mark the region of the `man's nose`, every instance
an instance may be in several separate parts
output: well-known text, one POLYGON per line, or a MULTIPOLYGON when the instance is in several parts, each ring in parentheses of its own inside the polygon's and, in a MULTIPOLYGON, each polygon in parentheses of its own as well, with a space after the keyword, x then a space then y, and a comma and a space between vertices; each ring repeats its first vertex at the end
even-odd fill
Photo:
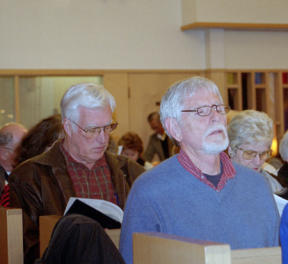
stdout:
POLYGON ((97 138, 98 142, 103 143, 105 143, 107 139, 107 137, 108 137, 110 136, 105 133, 103 128, 102 128, 100 133, 99 134, 97 138))

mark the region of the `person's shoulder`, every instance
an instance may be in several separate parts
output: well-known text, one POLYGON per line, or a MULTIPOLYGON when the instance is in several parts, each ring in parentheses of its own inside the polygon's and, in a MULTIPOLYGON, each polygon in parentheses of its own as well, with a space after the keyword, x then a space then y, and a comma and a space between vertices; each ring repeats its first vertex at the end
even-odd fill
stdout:
POLYGON ((134 184, 138 182, 137 184, 149 184, 153 185, 159 183, 167 182, 171 177, 174 177, 181 167, 177 159, 176 154, 168 159, 164 160, 154 167, 150 169, 145 171, 136 181, 134 184))
POLYGON ((33 179, 35 174, 33 172, 35 168, 35 165, 34 158, 31 158, 21 163, 15 168, 12 171, 8 178, 8 182, 9 184, 13 182, 28 182, 33 179))
POLYGON ((122 155, 120 155, 113 153, 109 151, 106 151, 105 154, 106 159, 109 165, 110 164, 116 165, 122 167, 128 165, 126 164, 134 166, 141 168, 140 167, 143 169, 144 172, 144 167, 142 166, 138 163, 122 155))
POLYGON ((243 182, 247 187, 248 189, 248 186, 253 188, 255 189, 259 187, 260 189, 263 188, 268 187, 270 190, 269 184, 263 175, 259 172, 234 162, 233 164, 236 171, 236 173, 235 177, 238 182, 243 182))
POLYGON ((36 171, 43 167, 61 167, 65 168, 66 164, 64 160, 64 158, 59 149, 59 146, 54 146, 54 147, 47 151, 20 163, 16 168, 14 168, 10 176, 9 174, 8 180, 12 181, 16 180, 21 181, 19 180, 27 181, 36 177, 37 174, 36 171))

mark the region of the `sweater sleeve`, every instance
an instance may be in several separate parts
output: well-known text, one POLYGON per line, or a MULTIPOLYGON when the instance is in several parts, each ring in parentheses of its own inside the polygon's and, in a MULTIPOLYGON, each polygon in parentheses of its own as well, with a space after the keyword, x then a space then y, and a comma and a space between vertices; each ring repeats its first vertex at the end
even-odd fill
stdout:
POLYGON ((288 206, 287 204, 283 211, 281 219, 280 230, 280 238, 282 253, 282 263, 284 264, 288 264, 288 206))
POLYGON ((134 232, 157 232, 161 231, 161 226, 158 214, 153 206, 153 203, 149 202, 141 195, 141 191, 136 189, 141 186, 137 186, 136 188, 133 188, 129 195, 126 205, 124 213, 124 217, 121 229, 120 244, 120 251, 124 259, 126 264, 133 264, 133 244, 132 237, 134 232))

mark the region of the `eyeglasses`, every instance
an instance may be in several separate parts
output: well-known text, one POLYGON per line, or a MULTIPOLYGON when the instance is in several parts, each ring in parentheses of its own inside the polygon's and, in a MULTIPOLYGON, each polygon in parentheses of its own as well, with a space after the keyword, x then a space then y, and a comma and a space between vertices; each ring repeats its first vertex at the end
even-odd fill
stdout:
POLYGON ((269 158, 271 154, 271 150, 267 150, 260 153, 256 151, 250 150, 245 150, 239 147, 237 147, 238 149, 242 151, 242 157, 246 160, 250 160, 254 159, 258 155, 260 160, 264 161, 269 158))
POLYGON ((192 110, 183 110, 180 112, 196 112, 197 115, 202 116, 209 116, 211 113, 213 108, 218 113, 223 115, 229 112, 230 108, 229 106, 221 105, 214 105, 216 104, 209 106, 202 106, 192 110))
POLYGON ((117 122, 114 122, 108 125, 101 127, 93 127, 83 128, 78 124, 75 122, 71 120, 70 121, 74 124, 78 127, 78 128, 84 132, 87 138, 92 138, 98 136, 102 131, 106 134, 108 134, 110 133, 117 128, 118 124, 117 122))

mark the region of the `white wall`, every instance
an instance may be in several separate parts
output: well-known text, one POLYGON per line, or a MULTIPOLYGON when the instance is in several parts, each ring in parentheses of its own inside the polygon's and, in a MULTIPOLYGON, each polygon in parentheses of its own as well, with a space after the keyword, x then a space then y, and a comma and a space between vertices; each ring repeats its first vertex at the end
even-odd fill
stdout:
POLYGON ((254 69, 252 68, 261 69, 288 69, 288 32, 286 31, 237 31, 232 31, 226 30, 224 40, 224 52, 225 68, 229 69, 254 69))
POLYGON ((0 0, 0 69, 12 68, 49 69, 151 69, 201 69, 205 68, 204 51, 203 43, 204 35, 202 31, 181 32, 181 0, 175 0, 47 0, 0 0))
MULTIPOLYGON (((245 68, 249 69, 258 68, 265 68, 288 69, 288 31, 240 31, 227 30, 214 33, 207 36, 206 30, 191 30, 183 32, 180 29, 182 22, 181 0, 47 0, 0 0, 0 69, 168 69, 245 68)), ((203 3, 206 3, 208 15, 211 0, 206 0, 200 5, 202 15, 206 10, 203 3)), ((216 0, 222 3, 221 12, 229 12, 225 8, 230 8, 230 4, 224 5, 228 0, 216 0)), ((269 0, 274 9, 287 2, 286 0, 275 0, 277 5, 269 0)), ((267 4, 268 0, 253 0, 267 4)), ((271 15, 272 22, 277 20, 275 15, 271 15)), ((247 11, 254 5, 247 5, 247 11)))

